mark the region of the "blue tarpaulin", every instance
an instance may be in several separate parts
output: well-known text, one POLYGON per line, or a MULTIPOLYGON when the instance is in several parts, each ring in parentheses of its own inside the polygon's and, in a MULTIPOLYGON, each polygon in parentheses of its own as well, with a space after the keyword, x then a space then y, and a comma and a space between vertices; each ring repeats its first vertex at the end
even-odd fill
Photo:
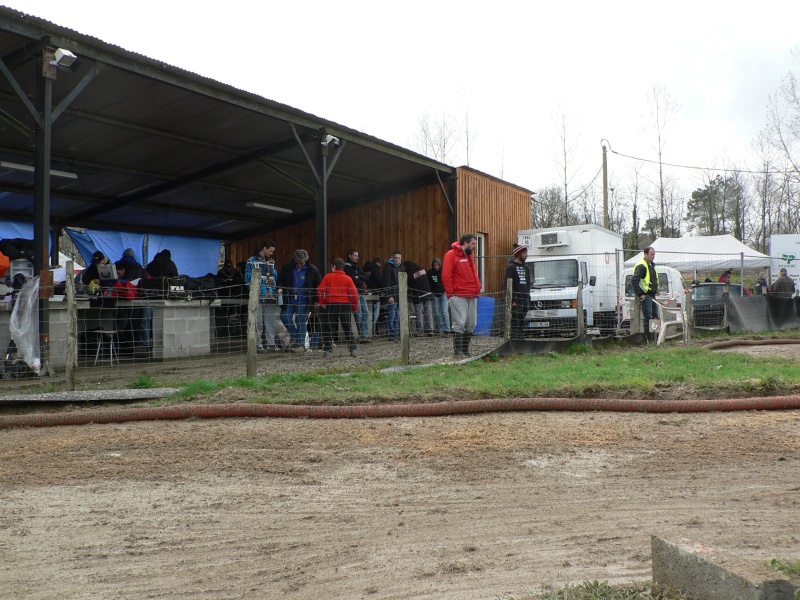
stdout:
POLYGON ((219 268, 220 250, 221 244, 220 240, 150 234, 148 241, 148 255, 150 260, 160 251, 168 248, 180 274, 195 277, 199 277, 211 273, 216 274, 219 268))
POLYGON ((209 273, 216 273, 219 267, 220 247, 221 242, 217 240, 155 234, 141 234, 107 231, 87 230, 83 233, 74 230, 66 229, 87 264, 91 264, 91 255, 98 250, 114 262, 120 259, 125 249, 133 248, 136 255, 135 259, 144 266, 159 252, 164 249, 169 249, 180 274, 195 277, 199 277, 209 273), (145 244, 147 251, 145 255, 145 244))

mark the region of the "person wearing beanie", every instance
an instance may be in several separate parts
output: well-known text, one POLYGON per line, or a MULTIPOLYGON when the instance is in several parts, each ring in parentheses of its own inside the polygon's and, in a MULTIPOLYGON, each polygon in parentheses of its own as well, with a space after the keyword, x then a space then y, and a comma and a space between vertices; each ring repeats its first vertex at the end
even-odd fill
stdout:
POLYGON ((511 335, 511 339, 524 339, 525 327, 525 318, 530 308, 530 292, 531 288, 530 273, 526 263, 528 248, 523 245, 515 245, 513 252, 514 259, 508 265, 505 276, 506 280, 511 279, 512 283, 511 335))
POLYGON ((142 276, 143 266, 137 262, 133 248, 129 248, 124 251, 122 256, 118 263, 122 263, 125 267, 126 279, 129 281, 133 281, 141 278, 142 276))
POLYGON ((284 303, 281 313, 281 319, 291 336, 292 341, 288 349, 292 351, 304 349, 310 306, 315 313, 319 308, 316 292, 322 278, 317 267, 309 262, 309 256, 307 251, 303 249, 298 249, 294 252, 293 260, 285 264, 278 275, 278 293, 283 295, 284 303))
POLYGON ((448 303, 448 299, 442 279, 442 260, 438 257, 433 259, 431 268, 427 273, 429 283, 433 297, 433 305, 436 328, 439 335, 450 335, 450 324, 448 303))

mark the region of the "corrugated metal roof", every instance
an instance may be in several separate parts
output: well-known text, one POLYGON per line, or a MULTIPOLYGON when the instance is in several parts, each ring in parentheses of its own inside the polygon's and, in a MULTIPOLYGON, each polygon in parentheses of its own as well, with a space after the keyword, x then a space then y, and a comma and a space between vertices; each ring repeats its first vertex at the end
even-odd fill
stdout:
MULTIPOLYGON (((191 234, 233 239, 315 217, 315 179, 304 153, 315 157, 320 127, 345 142, 328 181, 329 212, 436 181, 436 170, 445 178, 454 174, 455 168, 331 121, 123 49, 38 18, 0 6, 0 57, 28 98, 35 100, 37 56, 42 44, 69 49, 79 57, 74 71, 60 71, 53 85, 53 106, 57 106, 83 79, 97 73, 52 125, 52 169, 77 174, 77 180, 52 176, 51 220, 57 225, 191 234), (252 202, 287 208, 291 214, 246 207, 252 202), (296 141, 293 126, 301 138, 303 147, 296 141)), ((0 161, 34 165, 34 120, 5 77, 0 76, 0 161)), ((0 168, 0 217, 33 220, 33 173, 0 168)))

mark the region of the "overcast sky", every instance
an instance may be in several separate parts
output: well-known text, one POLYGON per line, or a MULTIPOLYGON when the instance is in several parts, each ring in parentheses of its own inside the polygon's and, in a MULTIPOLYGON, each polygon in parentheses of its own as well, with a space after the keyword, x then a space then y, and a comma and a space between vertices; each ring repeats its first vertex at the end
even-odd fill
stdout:
MULTIPOLYGON (((402 3, 337 1, 276 2, 144 0, 124 3, 82 0, 0 0, 5 4, 119 46, 297 108, 411 149, 422 114, 463 123, 467 114, 472 135, 469 160, 472 167, 533 190, 559 182, 560 139, 557 125, 566 118, 568 142, 575 147, 569 170, 578 171, 572 186, 587 184, 602 166, 601 138, 606 138, 616 152, 655 159, 647 98, 658 84, 680 108, 666 130, 665 162, 709 167, 745 163, 750 142, 764 125, 767 101, 790 70, 799 70, 791 51, 799 45, 800 1, 730 2, 546 2, 407 1, 402 3)), ((612 179, 623 182, 633 163, 612 155, 608 158, 612 179)), ((700 172, 678 171, 681 183, 688 192, 702 185, 700 172)), ((458 166, 467 160, 463 147, 458 147, 449 162, 458 166)))

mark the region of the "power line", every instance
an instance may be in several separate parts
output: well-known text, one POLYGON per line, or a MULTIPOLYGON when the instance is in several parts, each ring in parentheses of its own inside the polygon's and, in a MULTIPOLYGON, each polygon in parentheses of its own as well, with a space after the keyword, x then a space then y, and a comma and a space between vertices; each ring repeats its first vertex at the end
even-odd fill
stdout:
POLYGON ((731 169, 715 167, 702 167, 662 162, 628 155, 615 151, 609 146, 609 150, 613 153, 619 156, 637 161, 679 168, 706 171, 716 171, 732 173, 742 173, 766 175, 783 173, 783 171, 756 171, 744 169, 731 169))

